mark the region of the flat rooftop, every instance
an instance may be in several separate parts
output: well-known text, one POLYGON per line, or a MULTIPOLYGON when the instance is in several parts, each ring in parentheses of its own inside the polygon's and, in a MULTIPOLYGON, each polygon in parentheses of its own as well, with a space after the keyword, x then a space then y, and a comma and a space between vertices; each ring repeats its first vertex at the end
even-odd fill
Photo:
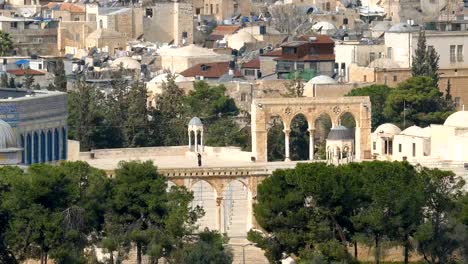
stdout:
POLYGON ((42 97, 60 94, 66 94, 61 92, 56 91, 38 90, 31 90, 20 88, 0 88, 0 102, 6 102, 17 99, 21 100, 24 99, 29 99, 32 97, 42 97))

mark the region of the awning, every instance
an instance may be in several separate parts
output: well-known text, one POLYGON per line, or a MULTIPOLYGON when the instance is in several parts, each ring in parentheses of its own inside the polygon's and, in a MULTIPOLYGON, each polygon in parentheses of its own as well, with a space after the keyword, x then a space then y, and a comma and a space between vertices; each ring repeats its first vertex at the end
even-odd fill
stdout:
POLYGON ((26 59, 22 59, 15 62, 16 65, 22 65, 30 63, 28 62, 30 61, 26 59))

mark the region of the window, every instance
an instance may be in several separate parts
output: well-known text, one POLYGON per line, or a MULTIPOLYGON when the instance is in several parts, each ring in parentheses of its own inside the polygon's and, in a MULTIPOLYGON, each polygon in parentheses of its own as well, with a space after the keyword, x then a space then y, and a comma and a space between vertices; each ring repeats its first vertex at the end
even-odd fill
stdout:
POLYGON ((99 21, 99 28, 102 29, 103 27, 103 23, 102 19, 100 20, 99 21))
POLYGON ((153 17, 153 9, 151 8, 146 8, 145 11, 145 16, 149 18, 153 17))
POLYGON ((451 63, 455 63, 456 62, 455 59, 455 50, 456 46, 454 45, 450 45, 450 61, 451 63))
POLYGON ((205 4, 205 14, 208 14, 209 12, 209 5, 207 4, 205 4))
POLYGON ((210 4, 210 14, 213 14, 213 4, 210 4))
POLYGON ((367 76, 365 74, 363 77, 363 81, 366 82, 367 82, 367 76))
POLYGON ((399 151, 401 154, 402 150, 402 144, 399 144, 399 151))
POLYGON ((461 102, 461 98, 459 97, 455 97, 454 100, 455 107, 459 107, 461 102))
POLYGON ((378 58, 382 58, 382 52, 379 52, 378 54, 378 58))
POLYGON ((283 49, 283 53, 286 54, 291 55, 296 54, 296 48, 290 47, 286 47, 283 49))
POLYGON ((79 17, 75 17, 74 20, 75 21, 80 21, 80 18, 79 17))
POLYGON ((375 60, 375 53, 374 52, 370 52, 369 55, 369 62, 371 62, 375 60))
POLYGON ((393 82, 397 82, 397 75, 394 75, 393 78, 393 82))
POLYGON ((414 143, 412 143, 412 154, 414 158, 416 155, 416 144, 414 143))
POLYGON ((326 5, 326 10, 329 11, 330 11, 330 2, 327 2, 326 5))
POLYGON ((196 15, 199 15, 201 13, 201 9, 200 8, 196 8, 195 12, 196 10, 195 14, 196 12, 196 15))
POLYGON ((393 56, 392 51, 393 53, 392 47, 388 47, 387 50, 387 57, 388 59, 392 59, 392 54, 393 56))
POLYGON ((463 45, 457 45, 457 61, 459 62, 463 62, 463 45))
POLYGON ((32 41, 34 43, 43 43, 43 39, 41 38, 33 38, 32 41))
POLYGON ((42 64, 38 64, 38 69, 41 70, 42 70, 42 64))
POLYGON ((216 14, 219 14, 219 4, 216 4, 216 14))
POLYGON ((374 140, 373 145, 373 150, 376 150, 376 142, 374 140))
POLYGON ((244 71, 244 75, 247 76, 255 76, 255 70, 253 69, 245 69, 244 71))
POLYGON ((16 22, 11 22, 10 27, 16 29, 18 27, 18 23, 16 22))
POLYGON ((246 94, 247 93, 241 93, 241 101, 246 101, 246 96, 247 98, 246 94))
POLYGON ((296 70, 298 70, 303 71, 304 69, 304 63, 296 63, 296 70))

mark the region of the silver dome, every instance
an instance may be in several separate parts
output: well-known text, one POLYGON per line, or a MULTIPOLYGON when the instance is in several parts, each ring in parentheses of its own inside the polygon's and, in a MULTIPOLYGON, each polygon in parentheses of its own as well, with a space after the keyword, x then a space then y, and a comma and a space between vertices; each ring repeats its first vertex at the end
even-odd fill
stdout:
POLYGON ((17 147, 17 140, 15 135, 10 125, 4 121, 0 119, 0 149, 15 148, 17 147))
POLYGON ((352 134, 350 130, 349 129, 341 125, 331 129, 328 135, 327 140, 350 140, 354 139, 352 134))
POLYGON ((189 122, 189 124, 187 125, 192 126, 201 126, 203 125, 200 119, 201 118, 195 117, 193 117, 189 122))

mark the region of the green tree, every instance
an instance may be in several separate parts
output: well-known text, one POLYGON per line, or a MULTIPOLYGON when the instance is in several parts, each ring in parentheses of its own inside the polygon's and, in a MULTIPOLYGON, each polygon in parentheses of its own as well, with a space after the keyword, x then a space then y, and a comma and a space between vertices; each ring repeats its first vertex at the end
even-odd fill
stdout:
POLYGON ((386 120, 383 114, 386 101, 392 89, 385 85, 371 85, 366 87, 358 88, 354 89, 345 96, 369 96, 370 98, 372 110, 371 114, 372 118, 372 126, 374 129, 380 125, 386 122, 386 120))
POLYGON ((463 244, 468 242, 467 235, 467 226, 457 222, 455 217, 457 209, 457 200, 461 199, 462 191, 465 182, 459 178, 452 172, 435 169, 422 168, 420 174, 425 186, 425 206, 424 217, 426 220, 423 224, 419 226, 416 235, 416 239, 418 243, 418 251, 423 255, 426 262, 431 264, 440 263, 456 263, 456 258, 457 252, 463 244))
POLYGON ((286 92, 285 97, 303 97, 304 89, 304 83, 301 77, 299 72, 294 72, 292 77, 290 81, 289 82, 285 84, 286 92))
POLYGON ((1 74, 1 80, 0 78, 1 85, 0 83, 1 87, 5 87, 5 88, 9 87, 8 78, 7 74, 6 73, 2 73, 4 74, 1 74))
POLYGON ((10 53, 13 47, 13 45, 11 37, 9 34, 2 31, 0 31, 0 56, 4 56, 10 53))
POLYGON ((54 90, 62 91, 63 92, 67 92, 67 80, 65 70, 64 63, 62 59, 61 59, 57 61, 56 66, 54 70, 54 78, 52 86, 54 90))
POLYGON ((113 79, 111 83, 112 88, 110 93, 107 96, 105 100, 105 106, 106 110, 104 115, 106 121, 110 124, 109 132, 113 139, 111 143, 108 147, 124 147, 131 143, 126 141, 124 125, 128 119, 129 99, 129 89, 131 85, 129 81, 126 77, 126 71, 121 65, 118 71, 113 74, 113 79))
POLYGON ((423 127, 433 124, 441 124, 454 110, 452 104, 448 103, 435 85, 432 79, 428 77, 413 77, 404 82, 400 83, 397 88, 391 89, 384 106, 383 113, 384 118, 388 121, 399 125, 403 128, 413 125, 417 125, 423 127))
POLYGON ((439 66, 438 67, 439 60, 439 56, 435 50, 435 49, 427 47, 425 33, 422 29, 419 33, 417 48, 415 54, 412 58, 412 77, 420 76, 424 76, 429 77, 433 80, 434 85, 437 86, 438 84, 439 76, 438 72, 439 66))
POLYGON ((141 162, 131 161, 133 162, 121 162, 116 172, 112 198, 110 204, 113 217, 109 218, 115 221, 112 225, 121 229, 124 236, 124 241, 135 243, 137 251, 136 262, 141 264, 143 254, 147 253, 154 261, 164 256, 170 256, 175 249, 182 247, 183 239, 194 231, 194 225, 201 213, 199 207, 191 209, 190 204, 193 198, 192 194, 183 188, 172 187, 168 193, 166 178, 158 174, 156 169, 151 161, 141 162))
POLYGON ((113 141, 115 138, 109 136, 111 132, 107 128, 112 125, 105 120, 105 113, 102 108, 103 97, 101 93, 86 83, 79 75, 73 91, 69 93, 68 100, 69 114, 68 118, 69 130, 69 138, 80 141, 80 146, 82 150, 87 150, 98 147, 111 146, 113 141))
POLYGON ((31 73, 31 68, 30 70, 29 67, 24 71, 26 72, 24 77, 23 86, 26 89, 31 89, 33 86, 35 79, 34 81, 34 77, 31 73))
POLYGON ((211 263, 224 264, 228 264, 232 263, 233 258, 232 254, 224 245, 228 242, 227 238, 215 231, 210 231, 206 230, 198 235, 195 242, 190 243, 184 246, 184 248, 177 253, 177 255, 174 259, 175 263, 186 264, 202 264, 211 263))
POLYGON ((148 146, 150 134, 148 124, 147 92, 144 84, 140 81, 135 81, 131 86, 127 97, 128 103, 128 113, 124 125, 124 131, 126 145, 129 147, 137 147, 148 146))
MULTIPOLYGON (((414 233, 416 228, 422 217, 421 213, 423 204, 423 199, 422 190, 418 189, 421 185, 419 184, 416 171, 409 163, 403 162, 375 162, 366 162, 362 164, 360 175, 364 178, 364 183, 362 192, 366 195, 369 202, 366 207, 353 217, 353 223, 357 230, 373 240, 375 248, 375 264, 380 263, 380 258, 381 244, 385 239, 393 241, 401 241, 405 248, 408 248, 409 238, 414 233)), ((407 249, 404 254, 408 254, 407 249)))

